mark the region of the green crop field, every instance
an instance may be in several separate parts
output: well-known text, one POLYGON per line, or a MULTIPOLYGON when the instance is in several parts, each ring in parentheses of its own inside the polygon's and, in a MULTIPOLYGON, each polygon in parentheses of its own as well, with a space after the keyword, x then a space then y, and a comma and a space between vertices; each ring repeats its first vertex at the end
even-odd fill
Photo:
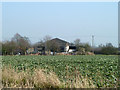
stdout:
POLYGON ((59 77, 60 81, 65 81, 67 76, 68 75, 69 75, 69 79, 71 79, 75 77, 77 71, 82 76, 86 76, 92 80, 94 85, 97 87, 117 87, 117 82, 118 72, 117 68, 118 62, 118 56, 110 55, 92 55, 94 56, 86 55, 77 55, 79 56, 73 55, 68 56, 66 55, 59 55, 57 56, 2 56, 2 63, 3 67, 11 66, 14 70, 18 70, 19 72, 28 70, 28 69, 32 72, 36 69, 42 68, 47 70, 47 72, 51 71, 55 72, 55 74, 59 77), (70 76, 75 76, 71 78, 70 76))

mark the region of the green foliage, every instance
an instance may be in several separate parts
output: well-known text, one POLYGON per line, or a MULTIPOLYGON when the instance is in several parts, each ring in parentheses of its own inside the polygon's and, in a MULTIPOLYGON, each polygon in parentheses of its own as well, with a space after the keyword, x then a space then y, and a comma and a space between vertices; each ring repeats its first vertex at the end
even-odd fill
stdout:
POLYGON ((77 43, 76 48, 76 52, 77 50, 76 54, 79 55, 85 55, 86 53, 91 51, 91 46, 89 44, 85 43, 86 44, 80 44, 78 45, 77 43))
POLYGON ((12 54, 16 48, 16 43, 12 41, 6 41, 6 42, 2 44, 2 54, 7 55, 12 55, 12 54))
POLYGON ((105 47, 104 45, 101 49, 101 53, 104 54, 108 55, 117 54, 118 53, 118 49, 114 47, 113 46, 111 43, 108 43, 108 45, 107 43, 105 47))
POLYGON ((98 87, 116 87, 117 83, 118 72, 117 68, 118 62, 118 57, 116 56, 105 56, 107 55, 92 56, 86 55, 82 56, 64 56, 60 55, 62 56, 2 56, 2 61, 3 67, 6 66, 11 65, 14 69, 18 69, 20 71, 27 71, 25 70, 30 69, 32 73, 36 68, 40 68, 47 69, 48 72, 52 70, 53 71, 58 75, 61 81, 66 80, 66 78, 67 72, 72 73, 75 71, 79 71, 80 72, 82 76, 87 76, 91 78, 94 82, 94 84, 98 87))

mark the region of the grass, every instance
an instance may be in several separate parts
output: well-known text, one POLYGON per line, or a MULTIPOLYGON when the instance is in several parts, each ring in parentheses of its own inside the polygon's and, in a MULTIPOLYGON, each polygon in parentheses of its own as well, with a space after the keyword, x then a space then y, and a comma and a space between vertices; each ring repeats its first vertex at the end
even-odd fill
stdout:
POLYGON ((60 81, 60 80, 57 75, 53 72, 51 70, 48 74, 46 71, 47 70, 40 69, 33 70, 35 71, 32 73, 30 73, 28 69, 26 72, 18 72, 16 69, 16 71, 10 67, 4 67, 2 73, 2 77, 3 75, 2 79, 3 87, 7 88, 11 87, 9 88, 29 88, 27 87, 32 88, 95 88, 95 86, 90 78, 81 76, 79 73, 76 73, 76 77, 73 79, 73 76, 71 76, 72 78, 69 78, 68 76, 70 75, 67 75, 67 79, 66 81, 60 81))

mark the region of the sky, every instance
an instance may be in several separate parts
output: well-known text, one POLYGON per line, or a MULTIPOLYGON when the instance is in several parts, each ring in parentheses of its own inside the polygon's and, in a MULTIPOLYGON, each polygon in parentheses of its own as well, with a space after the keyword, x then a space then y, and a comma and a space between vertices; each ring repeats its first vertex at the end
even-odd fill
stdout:
POLYGON ((97 46, 101 44, 111 43, 115 46, 118 46, 118 3, 116 2, 4 2, 2 5, 2 41, 9 40, 17 33, 18 33, 22 36, 26 36, 30 39, 32 43, 36 43, 42 39, 47 35, 51 36, 53 38, 59 38, 66 41, 71 42, 78 38, 80 39, 82 43, 89 43, 91 46, 92 40, 92 35, 94 35, 94 45, 97 46))

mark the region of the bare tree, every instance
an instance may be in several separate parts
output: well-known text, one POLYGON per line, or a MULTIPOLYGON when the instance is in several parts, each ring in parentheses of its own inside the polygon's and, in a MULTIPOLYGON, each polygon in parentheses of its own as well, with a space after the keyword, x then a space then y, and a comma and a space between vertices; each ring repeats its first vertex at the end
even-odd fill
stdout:
POLYGON ((53 53, 54 56, 55 52, 58 52, 60 48, 58 44, 54 41, 50 41, 49 45, 50 43, 50 49, 53 53))
POLYGON ((80 45, 80 39, 76 39, 75 41, 74 39, 74 43, 76 46, 80 45))
POLYGON ((46 35, 43 39, 45 42, 51 40, 52 37, 48 35, 46 35))
POLYGON ((75 41, 74 39, 74 43, 76 47, 76 50, 79 51, 80 43, 80 39, 76 39, 75 41))
POLYGON ((11 41, 15 42, 17 47, 15 52, 22 52, 20 53, 25 54, 27 48, 30 47, 30 41, 28 37, 23 37, 19 34, 17 34, 19 33, 15 34, 11 41))
POLYGON ((52 37, 48 35, 46 35, 43 39, 45 43, 45 50, 50 51, 51 46, 51 42, 50 41, 52 37))
POLYGON ((40 41, 34 44, 33 47, 41 46, 45 46, 45 44, 43 40, 40 40, 40 41))

